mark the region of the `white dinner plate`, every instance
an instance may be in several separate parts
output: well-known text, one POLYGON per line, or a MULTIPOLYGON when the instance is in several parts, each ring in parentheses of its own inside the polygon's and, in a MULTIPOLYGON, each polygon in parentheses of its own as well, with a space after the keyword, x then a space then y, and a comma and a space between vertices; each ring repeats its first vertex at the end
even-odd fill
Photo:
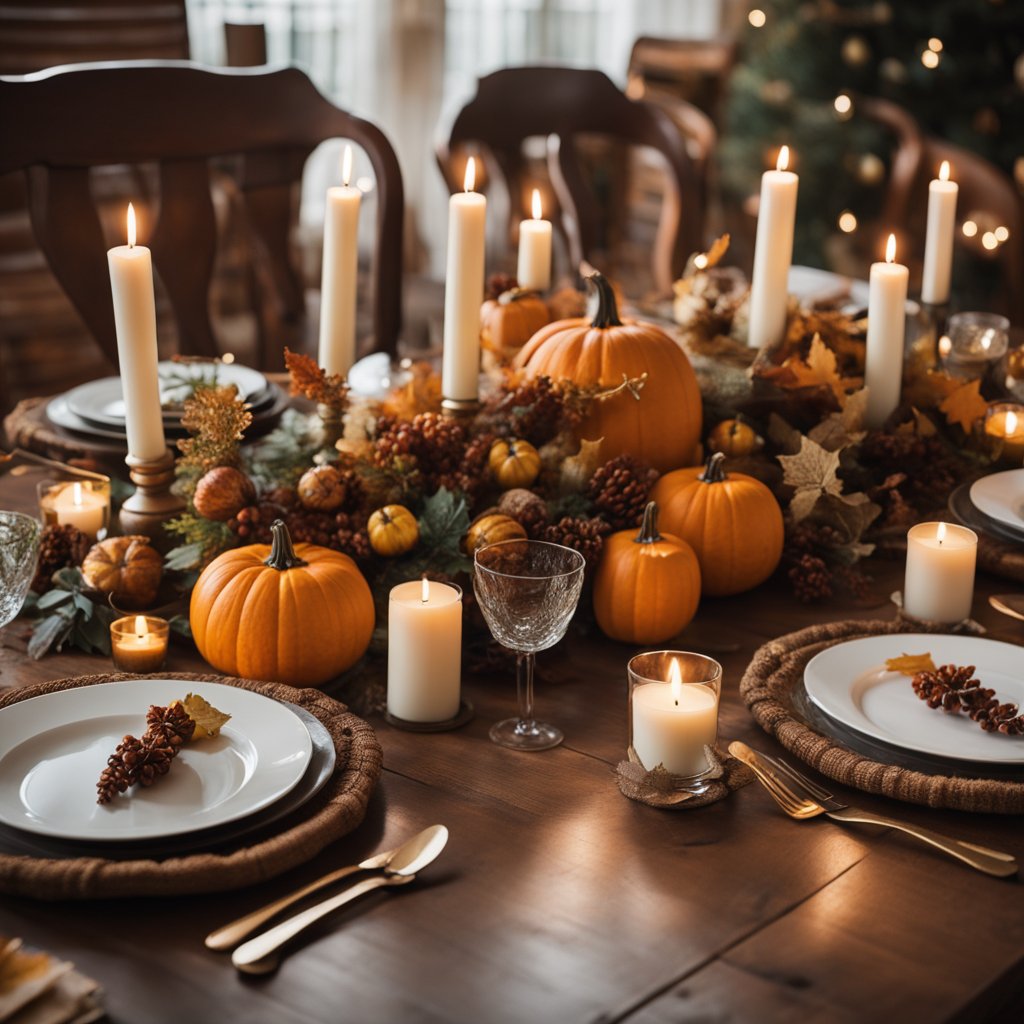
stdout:
POLYGON ((50 693, 0 709, 0 822, 41 835, 96 842, 147 839, 177 835, 234 821, 267 807, 298 784, 311 760, 312 742, 304 723, 285 705, 250 691, 222 684, 168 679, 153 679, 101 684, 50 693), (125 734, 143 735, 147 707, 181 698, 195 692, 232 717, 218 737, 185 745, 166 774, 150 787, 135 787, 104 805, 96 804, 96 783, 109 757, 125 734))
POLYGON ((835 720, 866 735, 903 749, 950 759, 1008 765, 1024 764, 1024 737, 985 732, 964 713, 953 714, 931 708, 914 693, 910 677, 885 670, 885 660, 905 654, 931 654, 935 664, 975 665, 980 685, 994 689, 1000 701, 1024 704, 1024 647, 982 638, 937 634, 896 634, 863 638, 838 644, 819 653, 805 667, 804 684, 811 701, 835 720))
MULTIPOLYGON (((158 365, 160 384, 160 398, 165 419, 179 421, 182 413, 181 403, 191 390, 192 385, 180 381, 201 380, 213 377, 219 386, 234 384, 243 400, 249 401, 267 390, 267 381, 263 374, 254 369, 236 364, 207 363, 185 364, 162 360, 158 365)), ((125 409, 120 377, 107 377, 85 383, 67 392, 66 397, 69 409, 79 417, 97 422, 124 426, 125 409)))
POLYGON ((970 498, 975 507, 987 516, 1024 533, 1024 468, 991 474, 981 478, 973 483, 970 489, 970 498))

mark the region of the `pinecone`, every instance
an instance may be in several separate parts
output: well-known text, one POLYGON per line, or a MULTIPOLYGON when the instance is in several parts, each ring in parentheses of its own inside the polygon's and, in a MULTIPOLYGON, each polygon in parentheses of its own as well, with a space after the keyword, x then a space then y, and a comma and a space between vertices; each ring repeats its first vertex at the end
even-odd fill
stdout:
POLYGON ((125 735, 114 753, 110 756, 97 784, 97 803, 106 804, 117 794, 122 793, 135 784, 148 786, 167 771, 178 749, 167 744, 163 733, 152 736, 148 733, 140 740, 131 735, 125 735))
POLYGON ((650 490, 657 476, 656 472, 629 454, 624 454, 613 459, 598 468, 591 479, 587 490, 596 510, 617 530, 626 529, 639 526, 647 503, 650 490))
POLYGON ((147 712, 147 736, 155 736, 159 733, 163 735, 167 745, 177 748, 192 738, 196 722, 190 717, 182 704, 175 703, 167 707, 152 705, 147 712))
POLYGON ((515 276, 505 273, 498 272, 490 275, 487 280, 485 291, 485 298, 491 300, 497 300, 499 296, 508 291, 518 287, 518 282, 515 276))
POLYGON ((525 528, 528 536, 533 539, 541 539, 541 535, 550 523, 546 502, 537 494, 524 488, 514 488, 502 493, 497 506, 499 513, 510 516, 525 528))
POLYGON ((379 424, 379 431, 374 444, 374 462, 383 468, 406 475, 420 473, 422 486, 428 491, 434 490, 445 481, 451 482, 461 467, 466 447, 466 430, 457 422, 436 413, 420 413, 411 421, 392 421, 379 424))
POLYGON ((789 569, 788 576, 795 595, 802 603, 813 603, 828 599, 833 595, 832 577, 828 567, 824 560, 813 555, 805 554, 789 569))
POLYGON ((502 400, 500 408, 509 415, 508 428, 510 434, 528 441, 539 448, 555 437, 563 425, 564 404, 561 392, 551 379, 545 376, 538 376, 524 382, 514 389, 502 400))
POLYGON ((445 486, 448 490, 459 491, 466 495, 469 506, 473 507, 487 486, 488 477, 485 471, 487 467, 490 448, 496 436, 489 432, 484 432, 473 438, 465 449, 461 465, 458 471, 447 478, 443 478, 438 481, 438 486, 445 486))
POLYGON ((584 556, 589 571, 596 564, 600 557, 603 548, 604 538, 610 531, 608 524, 599 518, 573 517, 565 516, 556 523, 545 527, 539 539, 563 545, 578 551, 584 556))
POLYGON ((975 666, 960 666, 948 664, 939 667, 935 670, 918 673, 912 679, 913 691, 933 709, 939 708, 950 713, 964 712, 984 730, 990 732, 998 731, 1008 735, 1024 735, 1024 715, 1020 715, 1018 705, 1010 703, 1000 703, 993 689, 981 686, 980 681, 974 677, 975 666))
POLYGON ((41 594, 50 589, 51 577, 61 568, 80 565, 93 544, 83 532, 73 525, 61 525, 51 524, 44 528, 41 535, 36 572, 30 588, 37 593, 41 594))

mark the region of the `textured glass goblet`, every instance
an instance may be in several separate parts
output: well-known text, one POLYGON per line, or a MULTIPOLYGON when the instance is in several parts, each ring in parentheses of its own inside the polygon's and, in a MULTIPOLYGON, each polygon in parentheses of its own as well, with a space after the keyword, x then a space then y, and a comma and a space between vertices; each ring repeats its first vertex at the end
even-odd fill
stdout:
POLYGON ((41 526, 38 520, 20 512, 0 511, 0 628, 6 626, 19 612, 35 572, 41 526))
POLYGON ((517 653, 517 688, 519 716, 496 723, 489 732, 493 742, 518 750, 533 751, 548 749, 561 743, 564 734, 556 727, 535 720, 533 709, 533 681, 535 653, 553 646, 563 637, 576 608, 583 583, 585 560, 579 552, 561 545, 541 541, 511 540, 492 544, 478 550, 474 557, 474 593, 495 640, 517 653))

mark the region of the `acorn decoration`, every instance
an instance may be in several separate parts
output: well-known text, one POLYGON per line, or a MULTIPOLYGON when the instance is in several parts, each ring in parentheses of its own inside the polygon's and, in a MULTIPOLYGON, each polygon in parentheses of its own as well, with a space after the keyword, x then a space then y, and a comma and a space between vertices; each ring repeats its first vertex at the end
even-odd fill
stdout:
POLYGON ((252 480, 243 472, 233 467, 221 466, 210 470, 199 480, 193 498, 193 504, 197 512, 206 519, 222 522, 226 522, 236 516, 240 510, 255 503, 256 489, 252 480))
POLYGON ((335 511, 344 503, 347 492, 345 477, 337 467, 329 465, 310 468, 300 478, 297 488, 298 499, 304 508, 317 511, 335 511))

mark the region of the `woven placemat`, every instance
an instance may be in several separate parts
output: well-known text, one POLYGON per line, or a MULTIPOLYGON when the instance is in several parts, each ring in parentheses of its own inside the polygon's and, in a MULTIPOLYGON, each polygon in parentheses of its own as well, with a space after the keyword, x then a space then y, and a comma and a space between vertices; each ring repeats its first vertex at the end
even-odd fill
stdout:
POLYGON ((833 780, 860 790, 926 806, 976 812, 1014 814, 1024 812, 1024 781, 933 773, 865 756, 809 726, 795 706, 795 699, 803 690, 804 669, 811 658, 828 647, 861 637, 906 632, 947 632, 949 628, 905 619, 837 622, 812 626, 771 641, 756 652, 740 683, 740 693, 758 724, 798 758, 833 780))
MULTIPOLYGON (((298 705, 317 718, 329 732, 336 748, 337 764, 333 777, 301 811, 302 819, 285 830, 228 852, 201 852, 162 859, 112 860, 99 857, 48 859, 0 854, 0 892, 46 900, 117 898, 222 891, 254 885, 306 862, 335 841, 360 825, 382 765, 382 750, 371 727, 339 702, 314 689, 297 689, 283 684, 190 673, 174 673, 182 681, 214 682, 238 687, 298 705)), ((0 708, 43 694, 102 683, 166 677, 166 673, 146 675, 117 673, 61 679, 0 693, 0 708)))

